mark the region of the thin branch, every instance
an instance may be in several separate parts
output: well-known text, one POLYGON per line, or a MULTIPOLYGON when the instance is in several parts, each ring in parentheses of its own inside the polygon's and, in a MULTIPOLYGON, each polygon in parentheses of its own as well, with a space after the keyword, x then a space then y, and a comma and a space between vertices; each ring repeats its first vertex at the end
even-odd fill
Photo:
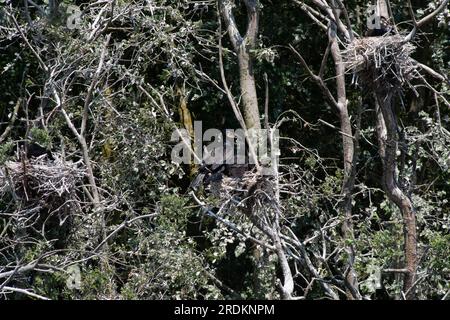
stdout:
POLYGON ((93 91, 98 82, 99 77, 102 70, 108 45, 112 34, 108 34, 106 38, 100 58, 99 63, 93 78, 91 81, 91 84, 86 95, 83 112, 80 133, 81 136, 84 136, 84 133, 86 129, 88 119, 89 111, 89 107, 92 97, 93 91))
POLYGON ((399 33, 395 20, 394 16, 390 2, 390 0, 386 0, 386 4, 388 9, 388 12, 390 16, 391 22, 392 20, 392 25, 396 34, 400 34, 399 33))
POLYGON ((208 209, 206 204, 202 202, 198 199, 193 191, 191 191, 190 194, 193 198, 197 204, 201 206, 203 212, 225 225, 233 231, 241 235, 245 238, 272 251, 276 251, 275 247, 265 243, 253 237, 247 235, 234 224, 228 220, 224 219, 208 209))
POLYGON ((409 271, 408 269, 391 269, 387 268, 389 269, 384 269, 383 272, 388 273, 402 273, 406 274, 410 272, 409 271))
POLYGON ((319 119, 318 122, 320 122, 329 127, 339 131, 340 134, 345 136, 347 137, 355 140, 355 137, 344 132, 339 128, 321 119, 319 119))
POLYGON ((338 103, 337 102, 332 94, 321 77, 313 73, 313 71, 311 70, 306 62, 300 53, 290 44, 289 43, 289 48, 296 54, 304 68, 305 68, 311 77, 316 81, 323 92, 328 99, 335 107, 339 109, 338 103))
POLYGON ((33 270, 36 266, 38 262, 39 261, 35 261, 35 262, 22 267, 16 268, 13 270, 1 273, 0 274, 0 279, 2 278, 9 277, 14 274, 18 274, 26 272, 33 270))
POLYGON ((415 36, 417 32, 417 30, 434 19, 438 14, 444 10, 447 5, 449 1, 450 0, 443 0, 439 6, 431 13, 418 21, 416 20, 415 15, 411 2, 411 0, 408 0, 408 9, 410 13, 413 23, 414 26, 410 33, 405 37, 405 42, 411 41, 415 36))
POLYGON ((300 6, 300 9, 304 11, 319 27, 325 30, 327 30, 327 28, 326 24, 319 20, 319 18, 324 20, 327 24, 329 23, 329 19, 325 16, 319 12, 315 10, 306 4, 301 1, 297 0, 294 1, 300 6))
POLYGON ((2 144, 8 136, 10 132, 12 129, 13 125, 17 118, 17 116, 22 100, 20 97, 17 101, 15 106, 13 112, 10 122, 5 130, 0 137, 0 144, 2 144))
POLYGON ((343 34, 346 39, 350 39, 350 37, 349 32, 344 24, 339 17, 335 17, 333 13, 332 6, 331 6, 324 0, 312 0, 315 5, 327 15, 330 19, 331 20, 335 22, 339 31, 343 34))
POLYGON ((324 55, 322 59, 321 65, 319 73, 318 77, 323 78, 325 71, 326 65, 329 55, 331 47, 331 41, 329 41, 324 55))
POLYGON ((449 0, 443 0, 439 6, 431 13, 423 18, 421 20, 417 21, 417 25, 419 28, 423 26, 433 20, 433 18, 443 11, 449 2, 449 0))
POLYGON ((5 10, 6 14, 12 19, 14 24, 20 35, 22 37, 26 44, 30 49, 37 59, 40 65, 44 70, 46 73, 49 70, 47 66, 28 40, 24 33, 22 32, 21 28, 13 14, 12 14, 5 10))
POLYGON ((430 75, 438 80, 442 81, 443 82, 447 79, 442 75, 426 65, 421 63, 414 60, 420 68, 421 68, 430 75))
MULTIPOLYGON (((265 129, 268 130, 269 130, 269 86, 267 73, 264 73, 265 91, 265 105, 264 109, 265 119, 265 129)), ((270 139, 269 140, 270 142, 270 139)))
POLYGON ((28 296, 42 300, 51 300, 51 299, 46 297, 29 291, 25 289, 16 288, 12 287, 6 286, 5 285, 4 290, 16 292, 24 294, 28 296))
POLYGON ((93 251, 94 252, 98 251, 105 243, 121 230, 125 227, 130 225, 132 222, 143 219, 155 217, 158 214, 154 213, 153 214, 141 215, 129 220, 126 220, 123 222, 113 231, 106 237, 103 240, 93 251))

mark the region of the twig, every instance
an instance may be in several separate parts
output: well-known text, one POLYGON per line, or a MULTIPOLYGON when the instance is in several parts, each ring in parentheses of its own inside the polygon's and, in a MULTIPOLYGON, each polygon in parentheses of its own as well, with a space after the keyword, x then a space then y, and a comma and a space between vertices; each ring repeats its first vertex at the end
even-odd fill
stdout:
POLYGON ((17 116, 22 100, 20 97, 17 101, 13 111, 12 116, 10 120, 10 122, 5 130, 0 137, 0 144, 2 144, 5 140, 9 134, 12 129, 13 125, 17 118, 17 116))
POLYGON ((289 43, 289 48, 296 54, 304 68, 306 69, 308 73, 317 83, 327 98, 335 107, 339 109, 338 103, 337 102, 332 94, 321 77, 313 73, 313 71, 311 70, 306 62, 300 53, 290 44, 289 43))
POLYGON ((234 224, 231 222, 224 219, 216 214, 210 210, 206 208, 206 205, 197 198, 194 192, 191 191, 190 193, 193 198, 197 204, 201 206, 203 212, 207 214, 209 216, 217 220, 225 225, 235 232, 243 236, 247 239, 268 249, 272 251, 273 251, 277 250, 272 246, 267 244, 253 237, 247 235, 234 224))
POLYGON ((86 95, 84 104, 81 127, 80 131, 80 135, 83 136, 85 132, 87 124, 89 112, 89 106, 91 102, 92 96, 93 91, 97 84, 100 74, 102 70, 108 45, 112 34, 108 34, 106 38, 100 58, 98 66, 92 79, 91 82, 90 86, 86 95))
POLYGON ((29 291, 25 289, 23 289, 12 287, 6 286, 5 285, 4 290, 16 292, 24 294, 28 296, 42 300, 51 300, 51 299, 46 297, 29 291))
POLYGON ((154 214, 150 214, 139 216, 129 220, 126 220, 123 222, 113 231, 106 237, 103 240, 93 251, 94 252, 98 251, 106 242, 121 230, 125 227, 129 225, 133 222, 137 220, 149 218, 153 217, 157 215, 157 213, 152 213, 154 214))
POLYGON ((38 60, 38 61, 40 65, 44 70, 46 72, 50 71, 40 56, 33 47, 30 43, 25 35, 22 31, 21 28, 13 14, 12 14, 7 11, 5 11, 8 16, 12 19, 15 26, 21 36, 27 45, 38 60))

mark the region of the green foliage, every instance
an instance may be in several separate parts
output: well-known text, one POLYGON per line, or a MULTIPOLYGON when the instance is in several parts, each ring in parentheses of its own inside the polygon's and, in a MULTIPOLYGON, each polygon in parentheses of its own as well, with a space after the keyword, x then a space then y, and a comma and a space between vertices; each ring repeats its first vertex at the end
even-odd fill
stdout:
POLYGON ((8 141, 0 145, 0 165, 5 163, 8 159, 10 154, 13 149, 14 145, 12 141, 8 141))
POLYGON ((197 254, 194 249, 195 243, 193 239, 186 236, 185 228, 192 213, 186 206, 187 199, 174 195, 162 196, 159 206, 159 214, 155 222, 155 229, 149 234, 139 236, 139 241, 136 245, 137 254, 142 256, 138 264, 130 270, 126 284, 121 290, 121 294, 124 298, 139 299, 181 299, 218 298, 222 297, 220 290, 212 284, 208 276, 210 272, 204 263, 201 255, 197 254))
POLYGON ((30 129, 30 134, 31 136, 33 141, 36 142, 42 146, 46 148, 50 148, 51 146, 51 138, 48 133, 44 130, 36 127, 34 127, 30 129))

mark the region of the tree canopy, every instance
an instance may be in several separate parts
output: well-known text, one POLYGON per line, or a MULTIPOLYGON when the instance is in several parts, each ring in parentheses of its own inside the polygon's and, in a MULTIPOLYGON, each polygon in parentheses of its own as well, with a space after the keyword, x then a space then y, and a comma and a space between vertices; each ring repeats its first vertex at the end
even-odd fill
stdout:
POLYGON ((437 299, 450 299, 450 6, 448 0, 369 1, 355 0, 104 0, 100 1, 66 0, 0 1, 0 299, 437 299), (220 162, 208 161, 215 157, 212 146, 232 145, 220 162), (177 143, 188 155, 189 162, 173 161, 177 143), (241 163, 236 161, 240 143, 244 151, 241 163), (267 144, 266 150, 253 135, 267 144))

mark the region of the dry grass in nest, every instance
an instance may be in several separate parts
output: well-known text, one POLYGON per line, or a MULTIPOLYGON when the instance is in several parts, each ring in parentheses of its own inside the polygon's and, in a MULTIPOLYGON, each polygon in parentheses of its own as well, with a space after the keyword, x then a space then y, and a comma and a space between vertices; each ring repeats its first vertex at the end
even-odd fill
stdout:
POLYGON ((404 36, 398 35, 387 35, 380 37, 371 37, 356 39, 348 45, 344 52, 344 59, 347 72, 353 73, 361 80, 363 85, 376 88, 374 89, 398 90, 405 85, 410 85, 410 81, 414 78, 417 65, 415 61, 411 56, 415 49, 415 46, 408 42, 405 43, 404 36))

